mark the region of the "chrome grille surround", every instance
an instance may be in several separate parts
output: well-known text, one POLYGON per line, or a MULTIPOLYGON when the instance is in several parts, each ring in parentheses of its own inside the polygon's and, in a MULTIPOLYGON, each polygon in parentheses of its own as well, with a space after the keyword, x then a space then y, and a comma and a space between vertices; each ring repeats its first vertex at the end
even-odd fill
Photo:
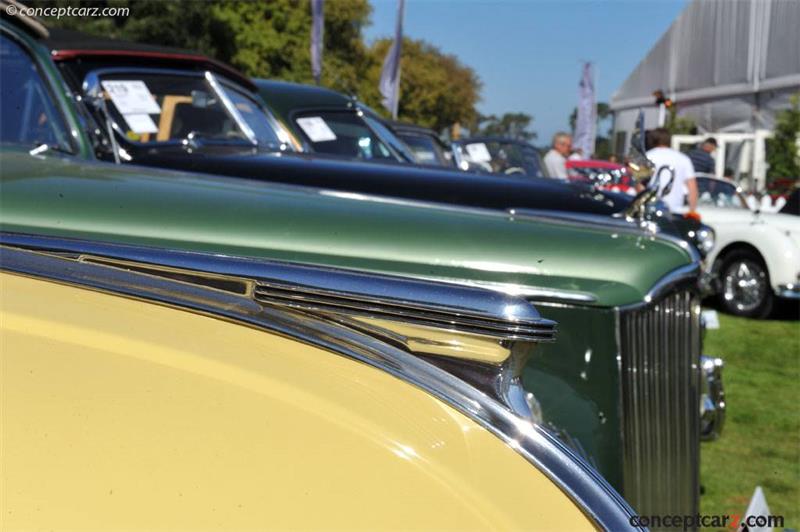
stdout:
POLYGON ((684 283, 652 298, 649 304, 637 308, 621 309, 618 317, 622 398, 623 492, 625 497, 640 514, 655 515, 695 515, 699 510, 699 424, 701 331, 699 298, 694 289, 684 283))

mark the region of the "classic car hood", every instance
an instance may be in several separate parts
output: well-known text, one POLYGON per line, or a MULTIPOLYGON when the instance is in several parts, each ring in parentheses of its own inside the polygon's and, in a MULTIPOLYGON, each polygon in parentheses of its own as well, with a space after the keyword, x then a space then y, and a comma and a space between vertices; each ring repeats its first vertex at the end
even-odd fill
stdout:
POLYGON ((641 234, 573 223, 515 220, 500 212, 415 204, 399 200, 299 187, 271 186, 249 180, 236 180, 163 171, 140 167, 81 162, 53 155, 31 157, 27 152, 4 149, 1 157, 0 230, 86 238, 314 263, 462 282, 503 283, 525 288, 551 289, 587 297, 586 304, 613 306, 639 302, 664 274, 692 262, 689 254, 676 243, 641 234))

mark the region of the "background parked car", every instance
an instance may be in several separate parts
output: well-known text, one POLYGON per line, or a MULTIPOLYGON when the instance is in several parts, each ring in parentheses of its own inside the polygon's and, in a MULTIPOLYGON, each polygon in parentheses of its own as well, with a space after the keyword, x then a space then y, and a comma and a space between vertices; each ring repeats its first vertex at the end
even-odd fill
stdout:
POLYGON ((488 173, 519 177, 524 176, 539 178, 547 176, 541 157, 537 149, 528 143, 502 137, 474 137, 455 141, 454 148, 460 155, 465 164, 461 169, 468 170, 475 168, 488 173))
MULTIPOLYGON (((638 208, 635 215, 626 212, 634 203, 629 197, 546 179, 519 179, 515 176, 480 176, 409 164, 362 164, 325 157, 293 154, 299 143, 263 105, 249 80, 227 67, 202 56, 131 43, 98 39, 76 43, 79 37, 70 32, 55 33, 46 41, 69 87, 78 95, 88 129, 95 137, 95 152, 103 159, 154 166, 335 189, 348 192, 388 195, 406 199, 443 202, 465 206, 521 211, 532 209, 599 214, 616 217, 622 226, 641 224, 653 230, 681 236, 704 253, 714 242, 710 232, 682 233, 671 218, 656 208, 638 208), (114 101, 105 87, 121 83, 135 83, 152 95, 146 98, 154 108, 137 110, 154 112, 125 114, 129 102, 114 101), (148 124, 131 124, 131 117, 147 117, 148 124), (155 95, 147 87, 151 83, 155 95)), ((364 137, 365 144, 372 146, 371 137, 364 137)), ((318 129, 326 132, 317 119, 318 129)))
POLYGON ((270 80, 256 79, 254 82, 260 95, 286 128, 293 133, 303 146, 303 151, 337 157, 347 160, 408 163, 415 162, 414 153, 390 131, 376 113, 353 98, 326 88, 311 85, 270 80))
POLYGON ((388 126, 407 145, 414 154, 417 164, 437 166, 448 168, 460 168, 452 145, 445 143, 433 130, 418 125, 396 121, 391 121, 388 126))
POLYGON ((728 312, 742 316, 761 318, 769 316, 776 297, 783 298, 800 299, 800 218, 785 213, 767 213, 751 210, 734 183, 705 174, 700 174, 697 178, 699 198, 698 209, 704 221, 714 227, 717 237, 717 245, 707 258, 708 265, 716 279, 719 304, 728 312))

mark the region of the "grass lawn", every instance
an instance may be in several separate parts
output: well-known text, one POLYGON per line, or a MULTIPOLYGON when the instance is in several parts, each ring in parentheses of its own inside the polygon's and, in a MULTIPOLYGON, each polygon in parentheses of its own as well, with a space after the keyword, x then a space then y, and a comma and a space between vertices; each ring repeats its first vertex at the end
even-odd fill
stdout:
POLYGON ((720 356, 725 359, 724 380, 727 404, 726 424, 720 440, 701 444, 701 482, 706 491, 701 497, 701 511, 705 514, 743 514, 756 485, 762 486, 772 514, 785 516, 785 528, 800 529, 800 321, 747 320, 720 314, 720 329, 708 331, 704 351, 710 355, 720 356))

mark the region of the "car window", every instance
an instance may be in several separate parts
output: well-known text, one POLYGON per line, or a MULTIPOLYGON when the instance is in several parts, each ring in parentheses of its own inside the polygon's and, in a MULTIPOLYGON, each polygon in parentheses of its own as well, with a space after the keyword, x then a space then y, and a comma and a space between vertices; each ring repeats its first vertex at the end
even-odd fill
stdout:
POLYGON ((405 143, 401 140, 388 128, 383 124, 381 120, 373 116, 369 112, 365 112, 363 118, 369 125, 380 137, 387 144, 406 162, 412 163, 416 161, 414 154, 405 143))
POLYGON ((355 111, 320 111, 300 114, 294 117, 294 123, 301 130, 316 152, 357 159, 374 160, 392 160, 396 159, 393 153, 355 111))
POLYGON ((698 204, 702 205, 726 208, 748 209, 746 205, 739 194, 736 187, 733 183, 729 183, 715 179, 701 178, 696 178, 698 190, 698 204))
POLYGON ((469 162, 493 173, 537 177, 545 177, 538 152, 531 146, 510 142, 486 141, 484 142, 469 142, 464 144, 464 158, 469 162))
POLYGON ((416 159, 420 164, 441 165, 449 165, 449 162, 440 148, 433 139, 425 135, 405 134, 399 134, 400 139, 406 143, 413 153, 416 159))
POLYGON ((0 141, 5 143, 20 144, 32 148, 44 144, 69 152, 74 152, 65 122, 43 78, 32 59, 21 46, 5 35, 0 35, 0 131, 0 141))
POLYGON ((277 132, 273 126, 275 122, 264 110, 259 103, 237 89, 226 85, 225 84, 224 88, 236 109, 244 120, 254 133, 260 146, 265 146, 277 150, 286 147, 279 137, 277 132))
POLYGON ((146 144, 179 141, 192 136, 205 140, 236 140, 249 142, 248 138, 224 105, 220 96, 205 78, 191 75, 131 72, 104 73, 100 78, 107 107, 115 124, 129 141, 146 144))

